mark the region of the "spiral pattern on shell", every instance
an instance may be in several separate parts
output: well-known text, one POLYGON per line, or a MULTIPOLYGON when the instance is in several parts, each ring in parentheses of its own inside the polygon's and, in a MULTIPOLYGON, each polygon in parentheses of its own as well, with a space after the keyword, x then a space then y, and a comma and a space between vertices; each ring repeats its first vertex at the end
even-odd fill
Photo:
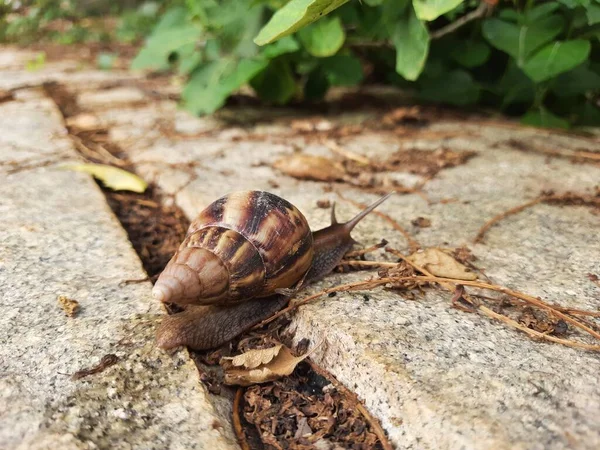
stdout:
POLYGON ((310 268, 314 252, 312 233, 305 218, 300 211, 287 201, 273 194, 262 191, 242 191, 229 194, 215 201, 200 213, 190 226, 185 239, 157 281, 153 291, 155 297, 165 302, 202 304, 233 303, 256 297, 270 296, 279 288, 289 288, 296 284, 310 268))

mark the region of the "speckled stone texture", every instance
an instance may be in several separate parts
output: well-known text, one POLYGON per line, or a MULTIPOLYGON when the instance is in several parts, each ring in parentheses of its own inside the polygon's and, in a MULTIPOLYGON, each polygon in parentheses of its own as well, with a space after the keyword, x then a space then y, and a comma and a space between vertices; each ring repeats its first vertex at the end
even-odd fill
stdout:
POLYGON ((154 329, 163 311, 150 297, 150 282, 122 285, 123 280, 143 279, 146 275, 122 228, 108 207, 102 193, 88 175, 47 166, 9 173, 12 169, 51 160, 76 158, 55 106, 40 90, 19 90, 16 100, 0 104, 0 330, 0 449, 237 449, 228 420, 216 413, 198 379, 197 370, 185 351, 169 353, 157 350, 154 344, 154 329), (119 358, 117 364, 100 373, 76 380, 69 377, 78 370, 95 366, 108 353, 119 358), (81 310, 75 318, 67 317, 56 301, 60 294, 79 301, 81 310))
MULTIPOLYGON (((313 357, 362 398, 371 412, 379 418, 394 444, 401 449, 594 449, 600 447, 600 425, 596 418, 600 407, 600 355, 537 341, 490 319, 451 308, 449 293, 435 290, 415 301, 381 290, 347 293, 301 307, 292 320, 297 338, 309 337, 314 342, 323 342, 313 357)), ((518 127, 504 122, 472 123, 442 119, 406 136, 370 130, 339 140, 343 148, 379 160, 401 148, 435 151, 443 146, 456 151, 476 151, 476 156, 462 166, 442 170, 422 188, 430 202, 417 195, 396 196, 380 207, 397 220, 424 246, 457 247, 467 244, 491 281, 562 305, 598 311, 600 304, 600 288, 588 279, 587 273, 600 274, 599 216, 587 207, 538 205, 500 223, 490 231, 482 244, 472 242, 480 227, 494 215, 529 200, 546 190, 591 193, 600 182, 600 167, 518 150, 508 140, 517 140, 529 148, 597 151, 598 140, 518 127), (417 228, 410 223, 419 216, 432 220, 430 228, 417 228)), ((125 133, 113 135, 117 142, 123 142, 144 176, 157 182, 192 217, 220 195, 236 189, 264 189, 285 197, 304 212, 314 230, 328 225, 329 211, 315 207, 318 199, 337 200, 324 183, 296 180, 273 171, 269 163, 299 149, 308 154, 333 156, 323 144, 294 131, 294 120, 320 121, 317 117, 289 117, 289 111, 224 111, 215 117, 194 119, 163 104, 157 107, 149 104, 126 117, 105 107, 96 110, 100 118, 125 133), (156 133, 152 140, 136 140, 132 137, 145 134, 135 125, 138 116, 147 123, 152 114, 157 118, 147 133, 156 133), (159 122, 173 125, 169 135, 157 132, 159 122)), ((356 228, 353 236, 366 246, 385 238, 396 248, 407 250, 406 242, 382 220, 372 215, 356 228)), ((322 128, 339 123, 359 123, 373 117, 369 112, 322 117, 322 128)), ((366 278, 367 274, 334 274, 308 291, 366 278)), ((422 176, 402 172, 390 174, 410 187, 424 180, 422 176)), ((342 192, 365 203, 376 197, 344 186, 342 192)), ((349 218, 358 210, 338 200, 338 218, 349 218)))
MULTIPOLYGON (((297 339, 307 337, 320 345, 312 357, 355 391, 384 427, 397 449, 596 449, 600 447, 600 355, 538 341, 487 318, 451 308, 449 294, 435 289, 415 301, 381 289, 373 291, 346 293, 301 307, 292 319, 297 339)), ((472 150, 478 154, 463 166, 443 170, 423 185, 430 202, 417 195, 396 196, 381 206, 424 246, 456 247, 467 244, 491 281, 566 306, 599 311, 600 288, 588 279, 587 273, 600 274, 600 217, 587 207, 538 205, 505 220, 489 231, 483 243, 471 243, 479 228, 494 215, 536 197, 543 190, 590 192, 600 183, 600 167, 592 164, 575 164, 567 160, 515 149, 514 139, 527 148, 598 151, 598 139, 575 137, 498 122, 446 120, 439 119, 420 129, 407 126, 404 133, 367 130, 339 139, 341 147, 378 160, 401 148, 433 151, 444 146, 455 151, 472 150), (410 223, 419 216, 432 220, 430 228, 417 228, 410 223)), ((177 109, 173 102, 150 99, 144 104, 135 88, 124 93, 121 87, 102 90, 108 100, 118 94, 132 101, 114 106, 93 86, 76 85, 81 107, 110 128, 110 136, 137 164, 138 171, 149 181, 155 181, 192 218, 209 203, 229 191, 240 189, 265 189, 287 198, 305 214, 314 230, 329 224, 329 211, 315 206, 318 199, 337 200, 324 183, 294 180, 273 170, 269 162, 297 151, 332 157, 330 150, 317 139, 300 131, 307 121, 323 131, 337 124, 360 124, 376 116, 366 110, 307 117, 286 109, 226 109, 211 117, 195 118, 177 109)), ((379 218, 371 215, 358 226, 352 235, 365 246, 386 238, 396 249, 407 250, 406 241, 379 218)), ((368 273, 333 274, 306 292, 368 277, 368 273)), ((426 180, 421 175, 401 171, 389 175, 411 187, 426 180)), ((376 197, 345 186, 340 189, 354 199, 369 203, 376 197)), ((356 213, 357 209, 338 199, 338 217, 345 220, 356 213)))

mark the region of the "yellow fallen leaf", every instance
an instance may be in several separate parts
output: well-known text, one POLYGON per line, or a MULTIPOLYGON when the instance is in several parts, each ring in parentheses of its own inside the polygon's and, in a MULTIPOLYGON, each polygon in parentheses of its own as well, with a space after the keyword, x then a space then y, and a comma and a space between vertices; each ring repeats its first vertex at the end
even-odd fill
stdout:
POLYGON ((423 251, 419 251, 414 253, 407 258, 416 265, 426 269, 434 275, 440 277, 462 280, 468 280, 472 281, 477 279, 477 275, 469 270, 468 268, 438 248, 428 248, 423 251))
POLYGON ((225 384, 247 386, 254 384, 269 382, 291 374, 294 370, 297 364, 309 356, 310 352, 298 357, 293 356, 290 349, 280 343, 279 345, 265 349, 252 350, 232 358, 222 358, 220 363, 225 368, 225 375, 224 380, 225 384), (236 365, 247 367, 243 369, 236 368, 236 365))
POLYGON ((116 167, 108 165, 96 164, 68 164, 59 167, 62 169, 71 170, 89 173, 102 182, 106 187, 116 191, 124 190, 138 193, 142 193, 147 189, 147 184, 143 179, 136 175, 116 167))

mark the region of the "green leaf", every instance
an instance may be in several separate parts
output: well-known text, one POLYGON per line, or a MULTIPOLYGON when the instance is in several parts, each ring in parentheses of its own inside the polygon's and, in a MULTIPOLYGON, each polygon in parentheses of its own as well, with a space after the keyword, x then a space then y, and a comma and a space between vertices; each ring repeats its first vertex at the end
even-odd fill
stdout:
POLYGON ((486 62, 490 56, 491 50, 489 46, 483 41, 471 40, 465 41, 461 40, 454 45, 450 55, 454 60, 463 66, 468 68, 472 68, 480 66, 486 62))
POLYGON ((369 6, 373 7, 381 5, 385 0, 363 0, 363 2, 369 6))
POLYGON ((502 101, 501 108, 503 109, 512 104, 518 103, 525 104, 531 104, 535 98, 535 85, 516 64, 515 60, 510 60, 506 72, 499 82, 492 86, 497 91, 502 94, 502 101))
POLYGON ((307 25, 311 24, 347 2, 349 0, 291 0, 282 8, 275 13, 270 20, 260 31, 258 35, 254 40, 256 44, 261 46, 272 42, 282 37, 292 34, 307 25))
POLYGON ((494 18, 486 20, 483 25, 482 32, 489 44, 498 49, 507 53, 517 60, 518 65, 522 66, 528 57, 536 50, 553 39, 560 34, 564 26, 564 22, 562 17, 557 15, 552 15, 540 19, 534 22, 530 23, 517 24, 494 18))
POLYGON ((196 114, 205 114, 214 112, 224 104, 228 96, 250 80, 267 67, 269 61, 246 59, 239 61, 228 59, 223 59, 202 65, 193 72, 182 93, 182 98, 186 108, 196 114))
POLYGON ((525 12, 525 20, 527 23, 531 23, 546 16, 547 16, 559 8, 559 4, 555 2, 549 2, 551 3, 546 3, 533 7, 525 12))
POLYGON ((265 46, 262 52, 263 56, 269 59, 273 59, 280 55, 288 53, 292 53, 300 49, 300 46, 296 39, 292 36, 287 36, 271 44, 265 46))
POLYGON ((570 113, 571 119, 579 125, 586 126, 600 126, 600 108, 596 107, 589 102, 582 103, 584 104, 579 103, 570 113))
POLYGON ((147 184, 143 179, 136 175, 116 167, 108 165, 96 164, 67 164, 58 167, 62 169, 89 173, 95 178, 101 181, 108 188, 117 191, 125 190, 139 193, 143 193, 147 189, 147 184))
POLYGON ((260 97, 261 99, 278 104, 285 104, 292 98, 296 91, 296 84, 291 70, 289 64, 285 61, 279 59, 271 61, 267 69, 252 80, 250 84, 260 97))
POLYGON ((587 7, 590 3, 590 0, 558 0, 558 1, 566 6, 571 9, 573 9, 579 6, 587 7))
POLYGON ((413 0, 413 6, 418 18, 425 21, 431 21, 452 10, 465 0, 413 0))
POLYGON ((600 75, 591 70, 583 64, 558 76, 553 84, 551 89, 557 97, 571 97, 590 92, 600 92, 600 75))
POLYGON ((598 23, 600 23, 600 4, 596 3, 595 3, 588 5, 586 12, 588 23, 588 25, 594 25, 598 23))
POLYGON ((202 61, 202 54, 197 48, 196 43, 190 43, 179 48, 175 53, 178 64, 177 72, 181 75, 187 75, 193 71, 202 61))
POLYGON ((561 128, 565 129, 569 128, 569 122, 565 120, 558 117, 542 107, 542 108, 536 110, 532 110, 526 113, 521 119, 521 123, 527 125, 539 127, 552 128, 561 128))
POLYGON ((572 41, 556 42, 547 45, 527 60, 523 67, 524 72, 533 80, 538 83, 549 79, 559 74, 574 68, 585 61, 589 55, 591 46, 589 42, 584 40, 570 40, 572 41))
POLYGON ((304 86, 304 95, 305 99, 314 101, 315 100, 321 100, 325 95, 330 86, 328 79, 324 71, 320 69, 317 69, 310 73, 304 86))
POLYGON ((309 53, 314 56, 319 57, 326 57, 334 55, 343 45, 345 38, 345 33, 341 21, 338 16, 333 18, 324 18, 315 23, 304 28, 298 32, 298 38, 309 53))
POLYGON ((460 106, 476 103, 479 98, 480 89, 469 73, 463 70, 458 69, 450 72, 446 72, 441 78, 423 80, 419 94, 422 99, 437 103, 443 103, 460 106))
POLYGON ((324 71, 329 84, 335 86, 353 86, 357 85, 363 80, 364 76, 361 63, 359 59, 351 55, 337 55, 324 59, 322 63, 322 67, 324 71))
POLYGON ((131 63, 131 69, 136 70, 148 69, 159 70, 169 67, 169 56, 174 52, 181 48, 198 42, 202 34, 202 29, 196 25, 190 24, 181 27, 157 30, 147 41, 145 45, 140 52, 131 63))
POLYGON ((396 49, 396 71, 406 79, 412 81, 416 80, 423 70, 429 50, 429 35, 427 29, 422 21, 417 18, 412 7, 408 7, 402 19, 398 21, 392 34, 392 41, 396 49))

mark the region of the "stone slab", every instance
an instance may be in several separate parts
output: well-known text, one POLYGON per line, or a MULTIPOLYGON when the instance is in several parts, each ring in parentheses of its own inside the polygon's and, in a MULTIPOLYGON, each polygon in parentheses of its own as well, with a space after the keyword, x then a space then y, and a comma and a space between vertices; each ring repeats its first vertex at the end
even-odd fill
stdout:
POLYGON ((61 116, 54 104, 38 90, 24 90, 12 101, 0 105, 0 249, 0 449, 165 449, 237 449, 228 418, 217 414, 198 379, 197 369, 183 350, 167 354, 154 347, 154 329, 163 311, 150 298, 150 282, 122 285, 126 279, 143 279, 146 275, 122 228, 108 207, 102 193, 89 175, 61 170, 51 166, 9 173, 16 165, 63 158, 76 160, 76 155, 65 135, 61 116), (74 380, 69 376, 82 369, 93 367, 107 354, 117 355, 118 362, 101 373, 74 380), (67 317, 56 301, 61 294, 77 300, 82 308, 77 317, 67 317))
MULTIPOLYGON (((600 426, 595 418, 600 410, 600 355, 553 344, 541 343, 486 318, 450 308, 449 295, 435 290, 416 302, 381 290, 351 293, 303 306, 292 319, 297 338, 307 337, 322 344, 313 357, 359 395, 379 419, 399 449, 558 449, 569 448, 592 449, 600 447, 600 426)), ((531 146, 569 150, 597 151, 599 141, 515 126, 507 122, 483 124, 441 120, 426 128, 429 132, 452 137, 405 138, 391 133, 367 131, 341 140, 342 147, 378 160, 399 149, 435 150, 443 146, 458 151, 474 150, 478 155, 464 165, 442 171, 423 188, 430 202, 417 195, 396 196, 380 207, 407 228, 423 246, 457 247, 467 245, 492 281, 569 307, 600 310, 600 288, 588 280, 587 273, 600 274, 599 216, 585 207, 540 205, 505 220, 489 232, 483 244, 471 242, 482 225, 494 215, 534 198, 543 190, 591 193, 600 182, 600 167, 513 149, 509 138, 531 146), (427 216, 433 225, 420 229, 411 225, 411 219, 427 216)), ((212 129, 200 136, 172 136, 134 146, 132 153, 140 171, 159 183, 164 191, 176 194, 176 201, 191 218, 217 197, 236 189, 264 189, 285 197, 303 211, 314 230, 327 225, 330 212, 316 207, 317 199, 336 199, 324 183, 295 180, 274 171, 267 163, 300 149, 305 153, 332 156, 325 146, 292 131, 293 118, 285 117, 245 125, 210 122, 212 129), (189 164, 194 164, 197 178, 190 182, 189 164)), ((356 228, 355 237, 367 246, 385 238, 395 247, 406 250, 406 241, 374 215, 356 228)), ((365 278, 366 274, 333 274, 310 291, 365 278)), ((375 197, 346 187, 342 190, 358 201, 371 202, 375 197)), ((350 218, 357 210, 344 202, 338 202, 338 217, 350 218)), ((411 173, 398 173, 396 177, 411 186, 425 179, 411 173)), ((183 129, 194 129, 192 118, 178 116, 183 129)), ((123 129, 134 124, 136 113, 118 124, 123 129)), ((196 127, 203 129, 207 119, 199 117, 196 127)), ((327 121, 353 121, 343 115, 327 121)))
MULTIPOLYGON (((450 308, 448 294, 433 291, 416 301, 380 290, 345 294, 301 307, 292 321, 298 338, 309 337, 315 342, 323 342, 313 357, 363 399, 369 409, 378 417, 398 449, 564 449, 594 449, 600 447, 600 426, 595 418, 600 410, 599 355, 535 341, 524 335, 479 316, 450 308)), ((448 137, 431 137, 407 129, 408 135, 367 131, 340 141, 346 149, 380 160, 399 148, 433 150, 443 146, 455 150, 473 150, 479 154, 465 165, 442 171, 423 187, 430 203, 415 194, 395 197, 380 207, 407 228, 423 246, 469 246, 492 281, 567 306, 597 310, 600 306, 600 289, 588 280, 587 273, 600 274, 598 233, 599 217, 586 208, 539 205, 501 222, 489 232, 483 244, 471 243, 480 226, 497 213, 529 200, 544 190, 589 192, 600 183, 600 168, 515 150, 508 139, 552 149, 598 151, 598 141, 526 128, 517 128, 512 124, 438 120, 424 130, 448 137), (432 227, 419 229, 411 225, 412 218, 429 217, 432 227)), ((329 211, 315 207, 317 199, 336 199, 323 183, 293 180, 270 169, 268 162, 300 149, 307 153, 332 156, 325 146, 294 131, 294 122, 308 119, 290 110, 271 111, 248 109, 225 110, 210 118, 195 118, 167 103, 130 106, 95 105, 82 96, 81 104, 110 126, 111 138, 131 155, 146 179, 156 181, 192 217, 216 198, 234 189, 266 189, 287 198, 304 212, 314 230, 328 225, 329 211)), ((406 241, 375 216, 366 218, 353 235, 366 246, 385 237, 394 247, 406 250, 406 241)), ((333 123, 358 123, 373 116, 360 113, 308 118, 325 128, 333 123)), ((310 290, 364 278, 365 274, 333 274, 310 290)), ((408 173, 394 174, 408 186, 424 181, 423 177, 408 173)), ((357 212, 354 207, 338 202, 338 216, 345 219, 357 212)), ((371 201, 374 196, 344 188, 356 200, 371 201)), ((80 83, 73 88, 86 90, 80 83)))

